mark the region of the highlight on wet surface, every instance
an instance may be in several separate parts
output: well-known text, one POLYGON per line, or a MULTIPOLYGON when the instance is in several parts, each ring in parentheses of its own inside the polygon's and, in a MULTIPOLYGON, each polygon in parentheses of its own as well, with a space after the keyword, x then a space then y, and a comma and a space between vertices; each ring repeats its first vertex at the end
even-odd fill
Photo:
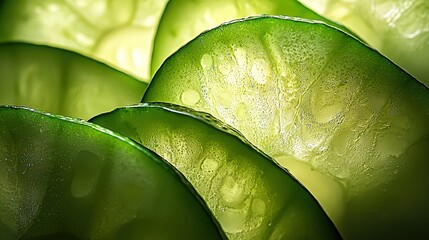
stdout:
POLYGON ((0 178, 1 182, 0 195, 0 239, 44 239, 48 238, 73 239, 140 239, 144 238, 169 239, 225 239, 226 237, 206 205, 184 177, 164 159, 147 149, 124 137, 102 127, 79 120, 40 112, 26 108, 0 106, 0 178))
POLYGON ((252 143, 272 157, 290 157, 293 161, 281 161, 287 169, 294 160, 310 165, 301 171, 317 171, 334 181, 321 181, 328 185, 325 189, 332 192, 319 191, 310 184, 306 185, 328 212, 344 237, 354 239, 382 238, 387 233, 397 236, 421 236, 429 223, 424 216, 429 213, 424 202, 429 200, 429 189, 421 184, 429 179, 422 169, 429 169, 426 159, 429 134, 429 93, 426 87, 380 54, 344 32, 319 22, 295 18, 263 16, 234 21, 206 32, 196 38, 166 60, 154 77, 141 102, 166 102, 187 106, 200 111, 207 112, 237 129, 252 143), (332 208, 330 196, 337 196, 339 208, 332 208), (190 90, 199 100, 189 101, 187 96, 190 90), (403 186, 413 186, 412 190, 403 186))
MULTIPOLYGON (((175 105, 155 103, 120 108, 110 113, 103 114, 92 119, 90 121, 127 136, 159 154, 176 167, 192 184, 211 210, 230 239, 336 239, 340 237, 331 221, 311 194, 283 169, 278 166, 273 160, 253 147, 235 130, 207 114, 175 105), (311 231, 306 230, 311 227, 311 231)), ((318 178, 313 181, 318 181, 323 178, 318 178)))
MULTIPOLYGON (((153 76, 157 70, 167 58, 181 47, 196 37, 201 33, 217 26, 225 22, 240 18, 264 14, 293 16, 319 20, 323 21, 329 24, 346 30, 344 27, 322 17, 303 5, 299 1, 293 0, 252 1, 244 0, 234 0, 236 1, 224 0, 209 1, 203 0, 169 0, 161 19, 159 25, 154 42, 151 64, 151 76, 153 76)), ((210 64, 210 58, 207 58, 205 63, 210 64)), ((229 69, 223 69, 225 74, 229 69)))

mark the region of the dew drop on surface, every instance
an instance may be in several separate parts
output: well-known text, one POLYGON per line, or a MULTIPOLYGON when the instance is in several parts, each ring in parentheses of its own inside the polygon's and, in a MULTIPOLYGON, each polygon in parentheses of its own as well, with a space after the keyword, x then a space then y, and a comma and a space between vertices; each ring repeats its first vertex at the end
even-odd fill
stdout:
POLYGON ((206 70, 211 68, 213 65, 213 59, 210 54, 204 54, 201 58, 200 63, 202 67, 202 68, 206 70))
POLYGON ((226 176, 224 180, 220 189, 220 193, 222 200, 229 204, 238 204, 244 201, 245 194, 245 190, 234 178, 230 176, 226 176))
POLYGON ((200 95, 197 91, 192 89, 187 89, 189 90, 186 90, 182 93, 181 98, 182 103, 183 103, 189 106, 192 106, 198 103, 200 99, 201 96, 200 95))
POLYGON ((87 196, 93 190, 97 183, 100 173, 101 173, 102 163, 101 159, 95 154, 89 151, 84 150, 79 152, 79 153, 72 163, 74 175, 73 173, 73 179, 71 185, 71 192, 73 197, 77 198, 81 198, 87 196))
POLYGON ((255 81, 259 83, 260 84, 265 84, 268 80, 271 75, 271 70, 269 64, 263 59, 259 58, 254 61, 251 70, 251 75, 255 81))

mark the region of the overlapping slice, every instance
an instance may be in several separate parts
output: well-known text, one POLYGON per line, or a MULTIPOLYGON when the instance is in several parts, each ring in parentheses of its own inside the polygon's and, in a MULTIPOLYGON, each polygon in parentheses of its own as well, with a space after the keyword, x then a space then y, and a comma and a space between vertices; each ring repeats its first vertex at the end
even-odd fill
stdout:
POLYGON ((313 197, 294 179, 265 155, 249 145, 238 133, 228 126, 218 121, 209 115, 176 106, 163 104, 144 104, 137 106, 121 108, 94 118, 91 121, 128 136, 161 155, 181 171, 207 203, 230 239, 335 239, 339 238, 337 231, 330 220, 313 197))
POLYGON ((61 0, 5 0, 0 7, 0 41, 23 41, 46 44, 65 48, 98 58, 137 76, 147 82, 149 78, 150 59, 154 35, 160 18, 166 4, 168 0, 93 0, 89 1, 61 0))
POLYGON ((284 165, 316 196, 346 239, 417 238, 425 235, 429 222, 428 215, 429 189, 426 185, 429 180, 428 150, 429 146, 429 92, 427 88, 381 55, 345 33, 321 23, 304 20, 267 16, 232 22, 202 34, 170 57, 158 71, 143 98, 144 102, 170 102, 210 113, 239 130, 249 141, 284 165), (329 187, 332 191, 318 193, 319 186, 312 187, 305 177, 315 172, 325 175, 338 184, 334 187, 329 187), (332 198, 337 198, 332 207, 332 198))
POLYGON ((151 73, 154 74, 164 61, 168 57, 181 47, 201 33, 218 25, 224 22, 239 18, 247 17, 252 15, 271 14, 303 17, 313 19, 322 20, 330 24, 344 29, 345 28, 322 17, 295 0, 276 0, 272 1, 258 0, 234 0, 236 1, 224 0, 209 1, 203 0, 170 0, 167 5, 160 21, 155 40, 151 65, 151 73))
POLYGON ((169 164, 159 156, 128 139, 96 125, 74 119, 51 115, 24 108, 2 106, 0 112, 0 238, 5 240, 14 239, 183 239, 223 239, 224 234, 206 206, 186 180, 169 164))
POLYGON ((380 51, 411 74, 424 83, 429 87, 429 65, 427 60, 429 55, 429 1, 425 0, 411 0, 407 1, 399 0, 368 0, 364 1, 358 0, 299 0, 308 6, 326 17, 343 24, 352 30, 372 46, 380 51))
POLYGON ((131 76, 118 71, 104 64, 75 53, 50 47, 21 43, 1 43, 0 48, 0 105, 23 105, 58 114, 87 119, 103 112, 110 111, 120 106, 139 102, 148 84, 142 82, 131 76))

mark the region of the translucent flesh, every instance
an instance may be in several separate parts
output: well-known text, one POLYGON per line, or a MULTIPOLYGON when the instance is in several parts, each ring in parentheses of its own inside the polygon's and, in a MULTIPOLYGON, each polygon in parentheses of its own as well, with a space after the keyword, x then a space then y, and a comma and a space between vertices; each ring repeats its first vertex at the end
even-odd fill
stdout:
POLYGON ((202 34, 170 57, 158 71, 143 98, 143 102, 170 102, 213 114, 214 116, 238 129, 252 143, 271 156, 289 156, 309 164, 315 170, 337 181, 345 190, 345 206, 340 220, 333 219, 345 239, 375 239, 388 236, 397 237, 423 236, 429 223, 425 215, 429 214, 426 203, 429 199, 429 189, 422 184, 429 181, 429 175, 422 173, 429 170, 427 161, 429 129, 429 94, 427 88, 381 55, 350 36, 323 24, 294 19, 271 17, 263 17, 233 22, 202 34))
POLYGON ((148 84, 142 82, 131 76, 118 71, 104 64, 75 53, 45 46, 20 43, 2 43, 0 47, 0 105, 15 105, 26 106, 62 115, 87 119, 104 112, 110 111, 118 107, 139 102, 148 84))
POLYGON ((334 226, 315 200, 303 187, 270 159, 252 147, 234 130, 208 115, 180 107, 166 104, 146 104, 142 105, 118 109, 110 113, 104 114, 91 120, 93 122, 129 137, 161 155, 178 169, 191 183, 206 202, 230 239, 337 239, 339 236, 334 226))
POLYGON ((78 120, 49 115, 23 108, 0 107, 0 238, 5 240, 24 239, 111 239, 224 239, 222 234, 207 208, 187 181, 161 157, 125 138, 101 127, 78 120))
POLYGON ((429 1, 425 0, 366 0, 362 1, 354 0, 300 0, 304 4, 327 18, 345 25, 369 44, 384 54, 390 59, 421 81, 427 86, 429 86, 429 65, 427 60, 429 55, 429 1))
POLYGON ((61 47, 80 52, 104 61, 138 77, 143 81, 149 82, 150 57, 152 52, 152 44, 159 20, 168 0, 93 0, 89 1, 83 0, 7 0, 2 3, 0 10, 0 41, 23 41, 46 44, 61 47))
POLYGON ((220 24, 231 20, 255 15, 268 14, 294 16, 305 17, 305 18, 322 20, 340 28, 344 28, 318 15, 295 0, 276 0, 272 1, 254 0, 218 0, 214 1, 198 0, 170 0, 167 5, 161 19, 155 38, 151 67, 151 72, 153 76, 164 60, 181 47, 201 33, 220 24))

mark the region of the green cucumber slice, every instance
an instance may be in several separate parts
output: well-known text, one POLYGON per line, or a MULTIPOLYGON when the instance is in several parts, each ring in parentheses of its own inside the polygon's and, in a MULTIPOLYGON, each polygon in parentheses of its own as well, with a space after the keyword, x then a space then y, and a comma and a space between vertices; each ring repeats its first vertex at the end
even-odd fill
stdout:
POLYGON ((223 239, 223 234, 206 206, 183 176, 162 158, 132 141, 99 126, 75 119, 52 115, 24 108, 1 106, 0 114, 0 238, 5 240, 14 239, 59 239, 223 239))
POLYGON ((426 87, 380 54, 349 35, 322 23, 302 19, 265 16, 235 21, 202 34, 166 60, 155 76, 144 96, 143 102, 167 102, 182 105, 211 114, 237 129, 252 143, 291 170, 292 174, 301 171, 307 172, 316 171, 325 175, 339 184, 325 188, 332 191, 318 195, 317 191, 296 174, 299 179, 315 195, 346 239, 414 238, 424 236, 429 225, 429 207, 429 188, 425 185, 429 180, 429 163, 427 159, 429 147, 429 92, 426 87), (337 196, 335 201, 341 203, 331 209, 333 196, 337 196), (299 166, 294 170, 290 164, 297 161, 299 166))
POLYGON ((345 25, 364 40, 425 84, 429 87, 429 65, 427 61, 429 54, 429 1, 425 0, 412 0, 408 1, 398 0, 372 0, 368 1, 348 0, 300 0, 310 8, 328 18, 345 25))
POLYGON ((339 239, 340 237, 335 227, 315 199, 292 177, 279 167, 267 156, 253 147, 236 131, 207 114, 168 104, 155 104, 151 103, 122 108, 96 117, 90 121, 127 136, 138 142, 162 156, 185 175, 203 198, 216 217, 230 239, 339 239))
POLYGON ((224 22, 239 18, 255 15, 268 14, 294 16, 320 20, 347 31, 344 27, 339 25, 324 18, 304 6, 299 2, 295 0, 276 0, 272 1, 254 0, 234 0, 236 1, 224 0, 209 1, 203 0, 170 0, 167 5, 161 19, 156 35, 153 50, 151 65, 151 74, 154 75, 156 71, 167 58, 181 47, 201 33, 218 25, 224 22))
POLYGON ((131 76, 118 71, 106 65, 81 55, 68 51, 45 46, 22 43, 1 43, 0 48, 0 105, 18 105, 31 107, 57 114, 87 119, 103 112, 110 111, 118 107, 139 102, 148 84, 142 82, 131 76))
POLYGON ((63 0, 5 0, 0 7, 0 41, 22 41, 55 46, 72 50, 97 58, 138 77, 141 81, 149 82, 150 58, 152 51, 153 39, 162 13, 168 0, 93 0, 89 1, 63 0))

